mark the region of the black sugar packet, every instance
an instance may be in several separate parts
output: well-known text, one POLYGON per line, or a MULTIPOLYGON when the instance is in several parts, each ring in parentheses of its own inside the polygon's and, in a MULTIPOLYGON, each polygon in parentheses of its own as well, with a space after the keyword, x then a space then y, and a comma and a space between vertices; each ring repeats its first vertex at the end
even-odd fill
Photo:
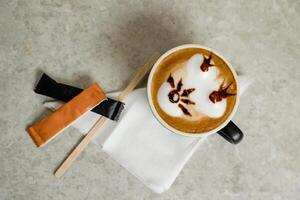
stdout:
MULTIPOLYGON (((38 94, 44 95, 50 97, 66 102, 70 100, 74 97, 76 96, 83 91, 83 89, 60 83, 57 82, 48 76, 47 74, 43 73, 42 77, 41 78, 35 88, 34 91, 38 94)), ((108 99, 104 101, 91 110, 92 111, 98 114, 106 117, 112 120, 117 121, 118 121, 119 117, 121 113, 124 108, 125 103, 110 98, 106 98, 108 99)))

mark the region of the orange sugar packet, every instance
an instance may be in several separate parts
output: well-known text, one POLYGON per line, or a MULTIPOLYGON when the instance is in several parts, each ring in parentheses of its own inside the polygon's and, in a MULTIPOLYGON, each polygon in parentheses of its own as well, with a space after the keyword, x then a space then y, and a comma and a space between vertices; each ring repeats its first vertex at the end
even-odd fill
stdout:
POLYGON ((106 99, 105 94, 96 82, 89 87, 73 98, 56 111, 45 118, 38 123, 28 128, 27 131, 34 142, 38 148, 47 143, 61 132, 66 128, 71 125, 74 121, 87 112, 92 109, 106 99))

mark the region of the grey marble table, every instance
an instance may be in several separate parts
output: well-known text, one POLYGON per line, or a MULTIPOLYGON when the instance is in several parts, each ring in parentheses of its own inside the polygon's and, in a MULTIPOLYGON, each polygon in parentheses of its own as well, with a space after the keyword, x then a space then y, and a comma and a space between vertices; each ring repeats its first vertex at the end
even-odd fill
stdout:
POLYGON ((144 1, 134 0, 126 1, 90 0, 86 1, 72 0, 0 0, 0 196, 0 200, 23 199, 37 200, 46 199, 131 199, 237 199, 275 199, 300 199, 300 61, 300 2, 296 0, 218 1, 193 0, 189 1, 144 1), (45 98, 34 94, 32 90, 37 78, 43 70, 60 81, 81 87, 85 87, 95 81, 99 82, 106 91, 120 90, 128 81, 134 72, 153 51, 163 51, 183 43, 196 43, 208 46, 222 53, 238 71, 253 77, 254 83, 243 97, 234 120, 244 131, 246 136, 242 143, 234 147, 215 134, 202 145, 187 164, 169 191, 159 195, 153 193, 103 152, 97 151, 94 145, 89 146, 63 178, 58 179, 53 176, 53 171, 80 139, 80 134, 74 129, 70 128, 41 150, 35 147, 25 131, 25 127, 50 113, 41 105, 45 98))

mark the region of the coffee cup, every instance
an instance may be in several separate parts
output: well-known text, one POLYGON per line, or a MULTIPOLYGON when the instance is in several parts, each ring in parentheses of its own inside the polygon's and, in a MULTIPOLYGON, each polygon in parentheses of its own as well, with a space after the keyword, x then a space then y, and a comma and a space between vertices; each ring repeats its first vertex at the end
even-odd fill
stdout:
POLYGON ((243 134, 241 130, 231 121, 238 108, 241 87, 236 72, 228 61, 222 56, 214 50, 197 44, 186 44, 171 49, 162 55, 156 62, 151 69, 147 84, 147 91, 148 101, 152 112, 155 117, 163 126, 176 134, 192 137, 205 137, 217 133, 231 143, 236 144, 242 140, 243 134), (230 93, 226 90, 232 90, 230 93))

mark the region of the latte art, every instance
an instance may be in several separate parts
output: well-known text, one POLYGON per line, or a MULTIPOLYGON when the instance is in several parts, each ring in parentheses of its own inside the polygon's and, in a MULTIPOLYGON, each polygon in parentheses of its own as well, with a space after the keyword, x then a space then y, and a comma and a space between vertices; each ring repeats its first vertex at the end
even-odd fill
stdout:
POLYGON ((157 110, 159 115, 170 125, 175 128, 187 132, 202 132, 213 129, 225 120, 232 110, 235 102, 236 89, 236 82, 230 70, 224 61, 211 52, 201 49, 192 48, 194 49, 185 49, 170 55, 162 61, 160 66, 156 71, 157 76, 154 76, 152 92, 154 105, 157 110))
POLYGON ((195 102, 191 100, 188 98, 191 92, 192 93, 195 89, 196 88, 192 88, 184 89, 182 79, 180 79, 176 85, 173 77, 171 73, 170 75, 166 82, 168 82, 162 85, 158 92, 158 102, 165 112, 173 116, 179 116, 182 114, 189 115, 187 116, 192 116, 192 115, 185 106, 186 105, 195 105, 195 102), (181 110, 182 112, 179 111, 181 110))

